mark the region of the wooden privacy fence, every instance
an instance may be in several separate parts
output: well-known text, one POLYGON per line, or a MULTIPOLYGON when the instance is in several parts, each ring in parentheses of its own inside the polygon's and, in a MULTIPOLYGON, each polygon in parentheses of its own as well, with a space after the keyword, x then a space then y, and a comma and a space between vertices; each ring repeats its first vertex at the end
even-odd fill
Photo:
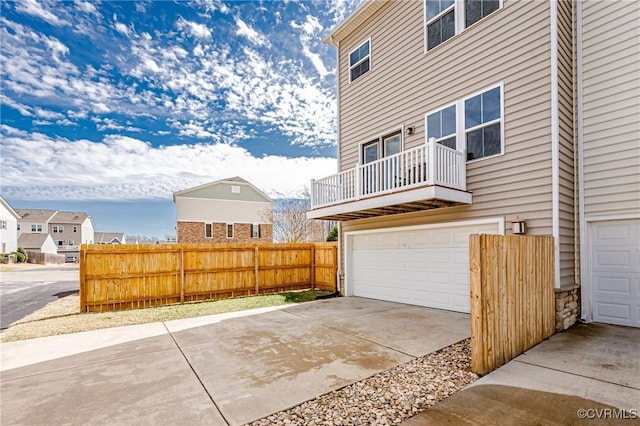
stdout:
POLYGON ((82 245, 80 255, 80 312, 131 309, 152 306, 222 298, 314 288, 336 292, 337 243, 306 243, 302 244, 183 244, 161 245, 82 245))
POLYGON ((552 236, 528 236, 470 235, 471 332, 471 370, 478 374, 485 374, 502 365, 552 335, 555 329, 554 262, 554 241, 552 236))

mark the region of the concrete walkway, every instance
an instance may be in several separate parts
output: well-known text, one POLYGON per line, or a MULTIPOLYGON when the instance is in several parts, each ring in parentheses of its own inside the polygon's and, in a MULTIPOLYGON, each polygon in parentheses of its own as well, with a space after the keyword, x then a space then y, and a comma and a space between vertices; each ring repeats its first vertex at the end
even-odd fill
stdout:
POLYGON ((102 330, 2 344, 0 423, 4 425, 22 424, 39 425, 61 424, 240 425, 296 405, 469 337, 469 316, 394 303, 349 297, 215 316, 102 330))
POLYGON ((590 425, 619 424, 623 425, 640 424, 640 329, 636 328, 597 324, 579 324, 564 332, 555 335, 456 394, 402 424, 406 426, 427 425, 562 425, 581 424, 590 425))

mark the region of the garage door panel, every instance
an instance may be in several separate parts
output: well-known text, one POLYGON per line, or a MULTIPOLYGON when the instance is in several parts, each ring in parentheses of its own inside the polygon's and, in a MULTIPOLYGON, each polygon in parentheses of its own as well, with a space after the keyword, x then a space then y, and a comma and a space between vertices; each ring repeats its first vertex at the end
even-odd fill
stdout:
POLYGON ((438 228, 403 230, 386 230, 374 233, 357 234, 350 237, 348 251, 349 284, 354 295, 469 313, 469 287, 468 242, 470 233, 498 233, 498 225, 496 223, 471 226, 446 226, 438 228))
POLYGON ((593 321, 640 327, 640 220, 622 220, 620 221, 596 222, 590 223, 591 248, 590 276, 592 317, 593 321))

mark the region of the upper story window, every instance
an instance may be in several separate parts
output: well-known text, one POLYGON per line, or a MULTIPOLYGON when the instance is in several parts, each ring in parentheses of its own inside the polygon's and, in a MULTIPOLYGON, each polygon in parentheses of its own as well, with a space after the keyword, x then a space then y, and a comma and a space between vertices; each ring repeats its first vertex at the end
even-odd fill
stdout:
POLYGON ((386 135, 361 145, 361 163, 366 164, 387 156, 393 155, 401 152, 401 147, 402 143, 401 132, 397 131, 386 135))
POLYGON ((76 227, 78 226, 73 226, 72 230, 73 230, 74 233, 76 233, 78 228, 76 227))
POLYGON ((426 119, 426 134, 428 139, 435 138, 437 142, 454 149, 460 150, 467 149, 467 160, 473 160, 496 155, 503 154, 503 104, 502 85, 500 85, 458 101, 454 104, 427 114, 426 119))
POLYGON ((501 0, 425 0, 425 28, 426 50, 431 50, 442 43, 500 8, 501 0))
POLYGON ((52 232, 55 233, 63 233, 64 231, 64 227, 62 226, 56 226, 54 225, 52 229, 52 232))
POLYGON ((20 225, 20 223, 17 223, 17 231, 20 231, 21 230, 20 225))
POLYGON ((7 221, 3 219, 4 220, 0 220, 0 229, 4 229, 3 230, 7 229, 7 221))
POLYGON ((41 224, 32 224, 31 227, 31 232, 42 232, 43 228, 41 224))
POLYGON ((350 77, 350 82, 355 80, 370 70, 370 40, 368 40, 363 43, 357 48, 350 53, 349 57, 350 77))

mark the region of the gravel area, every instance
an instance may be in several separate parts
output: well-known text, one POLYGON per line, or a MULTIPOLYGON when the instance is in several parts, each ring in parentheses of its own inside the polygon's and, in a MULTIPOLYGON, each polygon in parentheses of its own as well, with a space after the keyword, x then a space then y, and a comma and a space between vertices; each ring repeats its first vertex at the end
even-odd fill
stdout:
POLYGON ((477 380, 478 376, 470 371, 470 338, 378 374, 333 392, 326 394, 285 411, 279 412, 250 424, 254 426, 279 425, 395 425, 415 415, 477 380))

